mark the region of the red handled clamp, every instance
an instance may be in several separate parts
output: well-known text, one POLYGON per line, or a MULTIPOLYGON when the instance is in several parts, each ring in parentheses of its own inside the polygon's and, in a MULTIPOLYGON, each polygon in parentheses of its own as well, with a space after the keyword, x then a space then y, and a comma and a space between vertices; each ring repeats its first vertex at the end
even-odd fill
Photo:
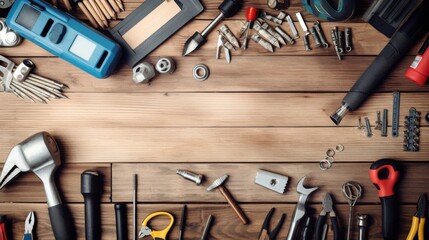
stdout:
POLYGON ((421 86, 424 86, 427 81, 429 77, 429 37, 428 37, 419 51, 418 54, 411 65, 408 69, 405 75, 406 77, 421 86))
POLYGON ((394 189, 400 175, 400 167, 397 161, 387 159, 383 159, 375 162, 371 165, 369 173, 371 181, 375 185, 378 190, 378 195, 380 199, 382 207, 382 223, 383 237, 385 240, 389 240, 394 239, 396 227, 396 224, 399 222, 398 207, 394 189))

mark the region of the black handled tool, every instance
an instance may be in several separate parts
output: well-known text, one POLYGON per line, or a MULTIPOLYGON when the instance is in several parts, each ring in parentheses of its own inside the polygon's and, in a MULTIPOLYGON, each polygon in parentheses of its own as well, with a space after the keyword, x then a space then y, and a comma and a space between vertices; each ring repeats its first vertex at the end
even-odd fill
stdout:
POLYGON ((114 207, 115 207, 116 230, 116 239, 119 240, 128 240, 127 218, 127 207, 125 203, 115 203, 114 207))
POLYGON ((187 40, 184 46, 183 52, 183 56, 185 56, 196 50, 206 42, 206 38, 209 33, 214 29, 219 22, 225 18, 231 17, 237 13, 240 9, 242 4, 242 0, 224 0, 218 8, 220 12, 218 16, 204 29, 202 33, 195 32, 192 37, 187 40))
POLYGON ((85 170, 81 175, 81 192, 84 198, 85 204, 85 235, 87 240, 101 240, 101 220, 100 201, 101 195, 103 191, 103 184, 102 177, 99 172, 91 170, 85 170))
POLYGON ((388 44, 385 47, 361 76, 343 99, 341 107, 337 109, 335 113, 330 116, 331 120, 338 126, 347 113, 349 111, 353 111, 359 108, 366 100, 386 78, 396 65, 429 29, 429 19, 427 15, 429 11, 429 0, 424 0, 419 7, 392 37, 388 44))
POLYGON ((398 181, 400 173, 399 169, 399 165, 396 161, 388 159, 383 159, 375 162, 371 165, 369 173, 371 181, 375 185, 378 190, 378 195, 380 199, 382 207, 382 226, 383 238, 386 240, 391 240, 395 239, 396 228, 399 221, 398 206, 397 199, 394 191, 396 182, 398 181))

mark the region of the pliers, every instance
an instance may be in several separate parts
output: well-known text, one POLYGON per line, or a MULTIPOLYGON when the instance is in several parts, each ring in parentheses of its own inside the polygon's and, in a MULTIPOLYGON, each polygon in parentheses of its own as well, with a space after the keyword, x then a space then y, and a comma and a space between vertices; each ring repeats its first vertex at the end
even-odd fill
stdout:
POLYGON ((316 240, 324 240, 326 237, 327 225, 326 223, 327 219, 327 215, 329 214, 331 221, 332 227, 334 234, 334 240, 338 240, 341 239, 340 232, 340 230, 338 220, 335 213, 333 209, 333 201, 331 195, 328 193, 326 193, 323 202, 322 201, 323 208, 318 218, 316 226, 316 240))
POLYGON ((285 214, 283 213, 278 223, 274 229, 270 232, 268 231, 270 220, 275 208, 271 208, 266 217, 263 223, 260 233, 259 232, 258 240, 274 240, 276 237, 282 226, 285 219, 285 214))
POLYGON ((233 46, 225 39, 223 35, 219 32, 219 34, 217 44, 216 55, 216 59, 219 59, 220 57, 221 48, 225 49, 224 50, 225 58, 228 63, 232 62, 231 61, 231 57, 230 48, 234 49, 233 48, 233 46))
POLYGON ((33 211, 30 211, 25 221, 25 230, 23 240, 31 240, 33 239, 32 232, 35 222, 35 215, 33 211))
POLYGON ((418 240, 424 240, 424 231, 425 223, 426 211, 427 201, 426 196, 425 194, 421 194, 419 198, 417 206, 417 210, 412 219, 412 223, 411 228, 407 237, 406 240, 413 240, 417 234, 418 236, 418 240))

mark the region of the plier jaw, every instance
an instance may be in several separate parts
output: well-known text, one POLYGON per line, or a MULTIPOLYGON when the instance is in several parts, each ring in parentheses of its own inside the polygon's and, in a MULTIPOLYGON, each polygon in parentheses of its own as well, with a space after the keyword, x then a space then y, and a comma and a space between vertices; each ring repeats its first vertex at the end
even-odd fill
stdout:
POLYGON ((24 236, 23 240, 31 240, 33 239, 32 234, 33 229, 35 222, 35 215, 33 211, 30 211, 25 221, 25 229, 24 236))
POLYGON ((1 189, 18 176, 21 172, 29 170, 29 167, 21 161, 20 160, 22 157, 21 145, 17 145, 12 149, 7 158, 4 164, 0 177, 0 189, 1 189))

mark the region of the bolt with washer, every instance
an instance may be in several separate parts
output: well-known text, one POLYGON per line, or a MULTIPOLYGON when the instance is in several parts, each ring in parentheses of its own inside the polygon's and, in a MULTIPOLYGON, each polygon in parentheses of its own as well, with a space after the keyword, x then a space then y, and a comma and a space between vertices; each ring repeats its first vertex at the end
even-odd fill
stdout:
POLYGON ((157 71, 161 74, 170 74, 174 72, 176 68, 176 66, 174 60, 170 57, 163 57, 158 60, 155 67, 157 71))
POLYGON ((193 69, 193 76, 196 80, 200 81, 204 81, 209 77, 210 71, 209 73, 209 69, 206 65, 202 64, 197 64, 193 69))

